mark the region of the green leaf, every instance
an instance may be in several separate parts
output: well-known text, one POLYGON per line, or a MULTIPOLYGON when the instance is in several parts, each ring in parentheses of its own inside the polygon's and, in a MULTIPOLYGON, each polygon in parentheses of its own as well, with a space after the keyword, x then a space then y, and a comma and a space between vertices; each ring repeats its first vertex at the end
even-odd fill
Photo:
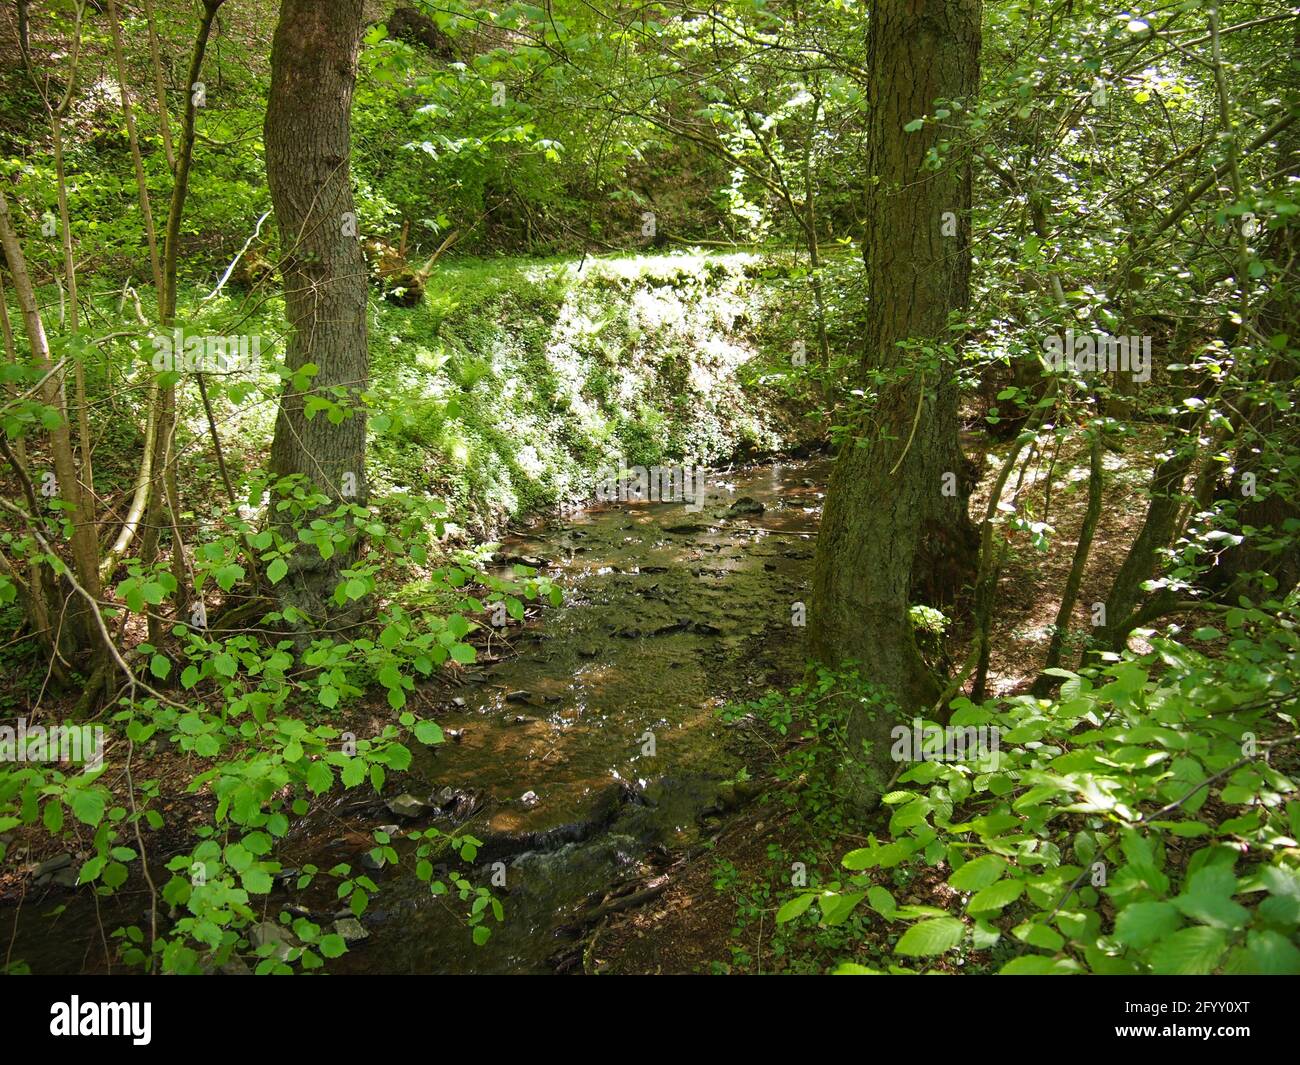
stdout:
POLYGON ((1181 930, 1158 944, 1151 952, 1150 961, 1153 972, 1160 975, 1205 975, 1213 972, 1222 957, 1227 945, 1227 936, 1221 929, 1200 926, 1181 930))
POLYGON ((230 591, 238 581, 246 575, 242 565, 231 563, 219 568, 215 574, 216 582, 223 591, 230 591))
POLYGON ((919 922, 907 930, 895 946, 895 953, 907 956, 929 956, 943 953, 955 947, 961 942, 965 929, 963 922, 955 918, 946 917, 931 919, 919 922))
POLYGON ((816 896, 812 893, 806 893, 789 900, 781 906, 776 915, 776 924, 782 924, 787 923, 807 911, 816 896))
POLYGON ((287 575, 288 569, 288 563, 281 557, 277 557, 268 565, 266 573, 268 579, 273 585, 277 583, 287 575))
POLYGON ((1024 881, 1008 879, 996 883, 978 892, 972 897, 967 906, 967 911, 971 913, 995 911, 1002 909, 1019 898, 1025 889, 1024 881))
POLYGON ((1250 912, 1242 906, 1229 898, 1203 895, 1184 896, 1171 899, 1174 906, 1188 917, 1202 924, 1233 931, 1244 928, 1250 919, 1250 912))
POLYGON ((1057 931, 1040 922, 1034 921, 1023 923, 1013 930, 1013 934, 1022 941, 1030 945, 1051 951, 1057 951, 1063 947, 1065 940, 1057 931))
POLYGON ((1149 902, 1130 903, 1116 916, 1114 936, 1121 943, 1137 949, 1143 949, 1155 942, 1165 938, 1174 932, 1182 922, 1177 909, 1167 901, 1149 902))
POLYGON ((329 934, 322 937, 318 945, 321 953, 324 957, 332 959, 342 956, 347 950, 346 942, 341 935, 329 934))
POLYGON ((1246 966, 1239 971, 1267 975, 1300 975, 1300 949, 1279 933, 1270 930, 1249 932, 1247 936, 1246 966))
POLYGON ((866 896, 866 891, 837 894, 819 896, 819 906, 822 912, 822 925, 833 927, 843 923, 862 899, 866 896))
POLYGON ((948 878, 948 885, 958 891, 977 891, 992 884, 1000 878, 1008 865, 1007 860, 998 855, 986 854, 965 864, 948 878))
POLYGON ((315 794, 322 794, 330 789, 333 783, 333 775, 331 769, 324 761, 316 760, 311 763, 306 774, 307 787, 315 794))
POLYGON ((77 883, 82 884, 90 883, 98 879, 106 863, 106 858, 97 856, 84 863, 79 872, 77 883))
POLYGON ((1231 868, 1222 864, 1212 864, 1197 870, 1189 879, 1182 894, 1170 901, 1185 915, 1203 924, 1229 930, 1244 928, 1250 919, 1250 912, 1231 898, 1237 887, 1236 877, 1231 868))
POLYGON ((100 791, 93 789, 80 789, 71 793, 69 797, 69 804, 74 815, 85 824, 93 826, 98 825, 102 819, 105 808, 105 797, 100 791))
POLYGON ((269 873, 257 868, 250 868, 241 874, 241 882, 244 888, 251 894, 268 894, 273 888, 273 878, 269 873))
POLYGON ((366 767, 364 761, 359 758, 350 758, 341 770, 340 776, 342 784, 347 788, 358 786, 366 779, 366 767))
POLYGON ((868 889, 867 895, 868 903, 872 909, 888 920, 893 920, 897 910, 896 902, 888 890, 877 885, 868 889))
POLYGON ((234 677, 237 671, 238 667, 237 661, 233 655, 228 653, 220 653, 212 658, 213 666, 217 673, 223 676, 230 678, 234 677))
POLYGON ((1054 959, 1041 955, 1025 955, 1008 962, 1000 971, 1000 975, 1064 975, 1081 972, 1081 967, 1075 962, 1069 959, 1054 959))

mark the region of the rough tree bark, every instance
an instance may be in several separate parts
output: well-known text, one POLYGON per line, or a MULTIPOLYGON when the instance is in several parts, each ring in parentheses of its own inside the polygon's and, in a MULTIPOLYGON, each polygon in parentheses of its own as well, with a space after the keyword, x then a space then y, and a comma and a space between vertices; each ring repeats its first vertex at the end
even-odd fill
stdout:
MULTIPOLYGON (((356 233, 354 204, 350 181, 350 117, 362 21, 362 0, 283 0, 272 49, 272 79, 264 132, 268 179, 282 246, 281 266, 290 331, 285 366, 294 374, 310 362, 319 370, 303 390, 286 381, 277 417, 268 467, 278 477, 300 475, 332 500, 363 504, 367 496, 364 469, 366 420, 360 396, 369 383, 366 331, 366 270, 356 233), (337 425, 322 413, 308 419, 305 408, 311 395, 322 395, 346 405, 349 414, 337 425)), ((349 552, 341 552, 324 561, 313 548, 298 550, 280 587, 281 602, 305 612, 319 624, 349 552)))
MULTIPOLYGON (((971 170, 968 156, 949 156, 940 170, 926 167, 927 154, 940 140, 939 124, 930 120, 919 132, 904 131, 909 122, 936 111, 935 100, 970 100, 979 88, 980 0, 882 0, 872 8, 868 32, 867 210, 864 242, 869 316, 860 373, 863 383, 882 375, 868 421, 846 442, 834 466, 818 541, 809 624, 810 650, 824 664, 856 661, 864 677, 886 689, 907 713, 934 702, 941 689, 917 650, 907 612, 915 592, 930 602, 951 597, 972 574, 975 537, 966 510, 969 488, 958 440, 957 383, 953 365, 942 361, 927 374, 898 344, 909 338, 937 346, 953 340, 948 317, 969 299, 971 170)), ((895 722, 857 707, 849 710, 846 777, 859 803, 873 803, 887 775, 888 730, 895 722)))

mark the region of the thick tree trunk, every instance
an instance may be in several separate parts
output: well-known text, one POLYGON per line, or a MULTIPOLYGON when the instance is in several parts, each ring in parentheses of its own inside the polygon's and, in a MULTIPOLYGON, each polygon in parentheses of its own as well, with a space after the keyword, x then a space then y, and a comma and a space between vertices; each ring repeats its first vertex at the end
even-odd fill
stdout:
MULTIPOLYGON (((913 638, 908 612, 915 591, 931 603, 953 597, 973 571, 974 531, 965 512, 969 486, 959 445, 955 367, 943 357, 926 368, 898 344, 911 338, 935 347, 953 341, 948 315, 969 299, 971 174, 969 158, 947 158, 940 170, 927 168, 927 153, 940 141, 939 124, 929 120, 919 132, 904 131, 909 122, 936 111, 936 100, 972 99, 979 85, 980 0, 883 0, 872 8, 868 36, 869 101, 866 233, 864 239, 869 315, 861 372, 864 386, 879 373, 878 397, 858 434, 844 445, 831 479, 817 547, 810 624, 811 651, 823 663, 857 662, 864 677, 885 689, 907 715, 934 701, 941 688, 924 663, 913 638)), ((851 787, 861 802, 872 802, 887 775, 888 732, 895 720, 857 708, 851 711, 848 730, 851 787)))
MULTIPOLYGON (((268 179, 282 244, 281 266, 290 331, 285 368, 293 373, 312 363, 319 369, 302 390, 288 381, 281 399, 270 456, 270 470, 279 477, 299 475, 332 500, 360 504, 366 500, 364 465, 366 421, 361 396, 369 381, 366 329, 366 270, 356 232, 350 176, 350 117, 362 21, 362 0, 283 0, 272 50, 272 80, 264 133, 268 179), (344 405, 348 413, 337 425, 323 411, 308 419, 305 407, 313 394, 344 405)), ((324 561, 313 547, 297 551, 281 588, 281 601, 306 612, 319 624, 349 553, 345 550, 324 561)))

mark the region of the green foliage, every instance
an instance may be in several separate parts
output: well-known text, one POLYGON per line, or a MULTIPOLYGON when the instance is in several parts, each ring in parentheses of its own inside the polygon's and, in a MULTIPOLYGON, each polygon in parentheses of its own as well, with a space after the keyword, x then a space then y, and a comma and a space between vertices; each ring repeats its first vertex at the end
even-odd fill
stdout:
POLYGON ((844 881, 790 895, 777 911, 778 924, 813 921, 823 926, 841 921, 845 912, 869 906, 898 934, 891 970, 943 962, 955 951, 971 966, 1007 973, 1300 973, 1300 866, 1296 860, 1300 810, 1293 764, 1298 735, 1294 704, 1300 657, 1293 609, 1276 603, 1237 610, 1213 658, 1172 640, 1153 638, 1154 650, 1079 673, 1061 670, 1062 691, 1053 701, 1025 696, 978 705, 956 699, 950 725, 993 725, 1002 730, 996 765, 923 760, 904 770, 887 796, 888 834, 843 854, 844 881), (954 906, 895 905, 887 879, 901 867, 918 864, 945 873, 954 906))

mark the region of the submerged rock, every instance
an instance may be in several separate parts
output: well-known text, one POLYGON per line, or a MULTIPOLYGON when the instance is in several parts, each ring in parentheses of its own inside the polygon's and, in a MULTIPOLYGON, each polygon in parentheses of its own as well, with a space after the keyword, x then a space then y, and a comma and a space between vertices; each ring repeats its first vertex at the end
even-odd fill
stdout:
POLYGON ((345 917, 335 921, 333 927, 334 933, 340 936, 345 942, 350 944, 360 942, 368 938, 370 934, 358 920, 353 917, 345 917))
POLYGON ((749 516, 761 516, 765 511, 765 505, 748 496, 743 496, 735 501, 724 514, 724 517, 731 519, 749 516))

